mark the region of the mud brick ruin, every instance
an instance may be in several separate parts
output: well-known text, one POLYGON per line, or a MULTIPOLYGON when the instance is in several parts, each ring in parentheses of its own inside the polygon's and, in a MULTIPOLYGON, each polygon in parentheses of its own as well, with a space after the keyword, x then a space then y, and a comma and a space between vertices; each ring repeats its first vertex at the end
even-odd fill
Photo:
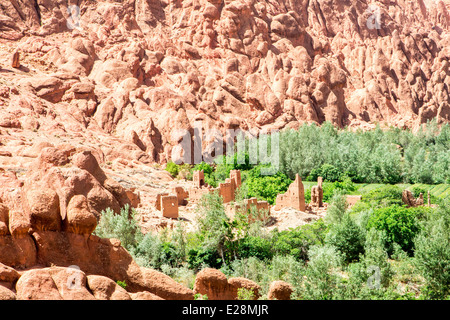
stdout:
POLYGON ((305 203, 304 188, 301 178, 297 173, 295 180, 289 187, 286 193, 277 195, 276 201, 275 210, 279 210, 286 207, 291 207, 297 210, 301 211, 305 211, 306 205, 305 203))
MULTIPOLYGON (((170 193, 161 193, 156 196, 155 206, 157 210, 162 211, 164 217, 174 218, 178 218, 178 207, 187 204, 189 199, 190 202, 196 202, 205 194, 216 191, 222 196, 224 205, 235 200, 235 192, 241 185, 241 174, 239 170, 230 170, 230 177, 226 179, 224 183, 219 183, 218 188, 213 188, 206 183, 204 177, 204 170, 199 171, 194 171, 193 176, 193 185, 187 192, 183 187, 179 186, 173 187, 170 193)), ((264 207, 268 206, 268 202, 267 204, 259 204, 260 207, 264 207)))
POLYGON ((241 183, 241 175, 240 170, 230 170, 230 177, 226 179, 224 183, 219 183, 218 188, 213 188, 209 186, 205 183, 203 170, 199 171, 195 171, 193 174, 193 187, 189 189, 189 201, 198 201, 204 193, 205 194, 217 190, 222 197, 224 203, 228 203, 235 200, 235 191, 240 187, 241 183))
POLYGON ((423 195, 421 192, 416 200, 411 192, 412 191, 404 189, 402 193, 402 200, 408 207, 412 207, 423 206, 424 204, 424 200, 423 195))
POLYGON ((172 192, 171 193, 176 195, 177 196, 178 204, 179 206, 186 205, 187 203, 187 198, 189 197, 189 193, 182 187, 178 186, 172 188, 172 192))
MULTIPOLYGON (((243 205, 235 204, 234 209, 234 213, 235 213, 241 210, 245 210, 245 212, 251 212, 252 208, 256 208, 256 215, 257 213, 256 219, 261 220, 265 219, 266 218, 270 215, 270 206, 268 202, 266 201, 258 201, 257 198, 253 197, 252 198, 244 200, 244 204, 243 205)), ((252 222, 255 217, 251 216, 249 216, 249 222, 252 222)))
POLYGON ((323 179, 322 177, 318 177, 318 185, 311 188, 311 201, 310 205, 313 206, 318 207, 322 207, 323 205, 323 190, 322 185, 323 179))
POLYGON ((155 205, 156 209, 161 211, 162 213, 163 217, 172 218, 178 218, 178 199, 177 195, 170 194, 166 193, 160 193, 162 194, 158 194, 156 200, 155 205))

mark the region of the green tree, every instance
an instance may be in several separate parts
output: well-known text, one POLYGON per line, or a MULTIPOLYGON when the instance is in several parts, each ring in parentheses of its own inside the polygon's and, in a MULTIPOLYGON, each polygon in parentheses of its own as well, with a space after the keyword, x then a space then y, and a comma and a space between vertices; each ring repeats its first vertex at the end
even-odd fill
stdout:
POLYGON ((330 244, 338 249, 342 255, 344 260, 348 263, 359 259, 360 254, 364 254, 364 246, 365 238, 364 233, 358 225, 353 220, 347 212, 342 218, 340 222, 331 226, 329 232, 326 237, 326 243, 330 244))
POLYGON ((422 228, 420 233, 415 240, 415 257, 416 265, 426 281, 427 288, 426 292, 428 296, 434 299, 444 299, 450 295, 450 200, 441 201, 438 211, 429 213, 429 218, 422 223, 422 228))
POLYGON ((394 205, 388 207, 375 210, 369 219, 367 227, 376 229, 385 232, 387 237, 388 252, 393 253, 393 244, 396 243, 405 251, 412 255, 414 248, 414 239, 419 231, 419 225, 416 216, 416 211, 402 206, 394 205))

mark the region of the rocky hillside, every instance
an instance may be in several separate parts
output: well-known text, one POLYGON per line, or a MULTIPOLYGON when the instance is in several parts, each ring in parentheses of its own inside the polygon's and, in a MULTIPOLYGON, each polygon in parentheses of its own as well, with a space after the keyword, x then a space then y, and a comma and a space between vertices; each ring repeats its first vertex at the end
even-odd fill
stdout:
MULTIPOLYGON (((330 121, 338 127, 371 128, 377 123, 413 128, 434 117, 440 123, 450 121, 450 15, 450 1, 364 0, 240 0, 236 1, 220 0, 0 0, 0 298, 38 299, 51 297, 57 299, 193 299, 195 292, 157 271, 139 267, 117 240, 92 236, 103 209, 110 208, 117 212, 125 205, 151 204, 154 195, 170 184, 172 179, 154 164, 168 162, 181 136, 172 134, 178 129, 193 131, 196 121, 202 121, 203 129, 273 129, 296 128, 303 123, 330 121), (75 273, 80 285, 68 295, 66 279, 75 273), (128 292, 123 291, 116 281, 125 281, 128 292), (69 267, 76 265, 82 270, 78 273, 69 267)), ((228 294, 248 284, 240 281, 222 283, 228 294)))
POLYGON ((145 163, 169 160, 172 148, 180 138, 171 134, 176 129, 192 130, 195 121, 202 121, 203 128, 213 127, 222 131, 229 128, 251 128, 266 129, 297 128, 301 123, 330 121, 336 125, 369 128, 375 123, 413 127, 435 117, 441 122, 450 120, 449 75, 450 42, 449 29, 449 1, 290 0, 274 1, 173 0, 69 1, 1 0, 0 5, 0 107, 0 133, 3 137, 7 128, 35 140, 33 133, 40 132, 60 140, 93 143, 100 148, 108 162, 120 156, 145 163), (17 49, 20 55, 20 68, 12 68, 10 58, 17 49))

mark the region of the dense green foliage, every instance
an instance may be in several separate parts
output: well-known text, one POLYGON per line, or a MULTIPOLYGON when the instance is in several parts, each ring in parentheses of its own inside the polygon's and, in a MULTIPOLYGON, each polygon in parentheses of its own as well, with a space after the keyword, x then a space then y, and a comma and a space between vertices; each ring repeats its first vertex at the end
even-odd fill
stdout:
POLYGON ((374 211, 368 222, 368 228, 374 228, 378 230, 386 232, 386 240, 390 254, 393 252, 393 244, 396 243, 400 245, 401 249, 411 254, 412 254, 414 246, 414 239, 418 232, 419 228, 415 215, 415 210, 397 205, 393 205, 388 207, 378 209, 374 211))
POLYGON ((282 173, 278 172, 274 175, 261 175, 261 166, 258 166, 246 172, 241 176, 243 176, 243 180, 247 187, 247 198, 255 197, 261 200, 267 200, 270 204, 274 204, 276 198, 278 194, 284 193, 292 182, 287 176, 282 173))
POLYGON ((301 126, 298 130, 289 130, 280 132, 280 157, 281 171, 293 180, 296 173, 309 180, 314 180, 320 175, 330 181, 342 180, 344 176, 350 177, 354 182, 377 183, 386 183, 391 184, 403 182, 408 183, 450 183, 450 125, 445 125, 439 130, 434 121, 415 134, 408 130, 393 128, 384 131, 378 128, 370 131, 357 131, 339 130, 327 122, 320 127, 314 124, 301 126))
MULTIPOLYGON (((450 130, 448 125, 438 130, 432 122, 427 129, 414 134, 406 130, 392 129, 385 131, 378 129, 369 132, 337 130, 327 123, 320 128, 314 125, 304 125, 297 131, 286 131, 281 134, 280 147, 281 171, 271 176, 261 175, 262 166, 249 165, 249 154, 236 155, 222 158, 214 164, 201 163, 195 166, 168 164, 166 170, 179 178, 192 176, 193 170, 203 170, 207 184, 215 186, 229 177, 230 170, 239 169, 242 175, 242 187, 237 191, 235 202, 240 205, 244 199, 254 197, 274 203, 277 194, 285 192, 297 173, 310 182, 305 182, 305 200, 310 201, 310 191, 318 176, 324 177, 324 199, 328 204, 326 217, 307 224, 286 230, 267 230, 268 220, 255 220, 255 212, 238 212, 232 219, 226 215, 226 210, 218 193, 210 193, 204 196, 197 207, 196 230, 188 233, 183 229, 184 222, 179 222, 174 230, 165 229, 157 234, 142 234, 136 220, 136 212, 125 207, 117 216, 109 209, 104 212, 95 232, 99 237, 117 237, 139 264, 160 270, 192 289, 196 272, 205 267, 218 268, 228 276, 245 277, 260 284, 264 299, 271 281, 282 280, 289 282, 294 288, 293 299, 450 299, 450 217, 449 184, 450 130), (417 198, 421 192, 426 202, 427 191, 431 193, 431 207, 406 208, 402 203, 402 191, 407 187, 417 198), (363 199, 349 209, 346 200, 346 194, 361 194, 363 199)), ((240 291, 240 299, 251 299, 250 292, 240 291)))
MULTIPOLYGON (((197 221, 198 231, 186 233, 181 223, 170 232, 166 229, 158 234, 142 234, 135 219, 136 213, 125 208, 116 216, 110 209, 104 212, 95 233, 102 237, 112 237, 120 239, 123 245, 141 265, 158 269, 173 277, 178 281, 192 288, 196 272, 207 266, 220 269, 228 276, 243 276, 259 283, 266 294, 271 280, 285 280, 294 286, 293 298, 304 299, 449 299, 450 237, 450 201, 441 201, 438 208, 407 208, 397 205, 379 203, 375 210, 362 207, 356 210, 348 210, 342 202, 343 196, 338 191, 332 198, 329 204, 332 213, 325 221, 321 219, 294 229, 265 231, 263 221, 249 222, 247 215, 251 212, 237 214, 233 220, 226 216, 221 197, 216 193, 205 195, 199 206, 197 221), (409 284, 403 290, 398 289, 398 282, 409 284)), ((248 298, 244 291, 241 299, 248 298)), ((372 197, 366 204, 375 202, 372 197)))
POLYGON ((416 264, 426 280, 427 292, 432 298, 442 299, 449 296, 450 292, 450 200, 446 198, 446 204, 443 203, 437 211, 428 213, 427 218, 422 224, 421 232, 415 240, 416 247, 415 254, 416 264))

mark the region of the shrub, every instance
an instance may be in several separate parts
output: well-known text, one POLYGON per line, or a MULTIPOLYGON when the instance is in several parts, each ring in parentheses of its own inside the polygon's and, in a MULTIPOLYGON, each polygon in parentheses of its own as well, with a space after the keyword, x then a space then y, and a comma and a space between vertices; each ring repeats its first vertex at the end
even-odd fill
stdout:
POLYGON ((310 174, 307 178, 306 180, 309 181, 317 181, 317 177, 322 177, 326 181, 332 182, 339 181, 343 175, 344 174, 337 169, 337 168, 332 165, 328 164, 323 164, 320 168, 316 169, 313 169, 310 174))
POLYGON ((267 260, 272 258, 272 245, 270 240, 259 237, 248 236, 243 239, 239 240, 238 244, 237 253, 238 257, 243 258, 255 257, 261 260, 267 260))
POLYGON ((125 281, 119 281, 119 279, 116 283, 121 287, 126 290, 127 285, 125 281))
POLYGON ((273 247, 272 249, 275 255, 291 256, 298 260, 307 260, 309 248, 314 245, 320 245, 324 244, 325 235, 328 229, 323 220, 321 219, 315 222, 298 227, 294 229, 284 230, 280 232, 273 232, 273 247))
POLYGON ((388 255, 385 249, 386 236, 384 231, 380 231, 375 229, 370 229, 367 234, 364 251, 365 251, 364 255, 360 259, 364 274, 364 281, 366 282, 369 278, 373 276, 370 286, 377 287, 377 275, 379 271, 379 284, 385 288, 388 287, 394 274, 391 266, 388 260, 388 255))
POLYGON ((343 181, 336 181, 332 183, 324 183, 323 186, 323 201, 327 201, 331 199, 334 193, 339 192, 342 194, 346 194, 351 193, 351 192, 356 190, 356 188, 354 184, 350 179, 351 178, 346 177, 343 181))
POLYGON ((198 241, 197 246, 204 248, 198 252, 207 252, 216 251, 225 263, 226 258, 228 243, 232 241, 233 237, 233 230, 231 222, 225 212, 222 198, 218 192, 213 192, 203 195, 197 207, 198 212, 196 219, 198 230, 198 241))
POLYGON ((195 270, 199 270, 205 268, 205 267, 220 268, 223 262, 223 261, 217 251, 213 249, 197 248, 193 249, 189 249, 187 257, 187 261, 189 268, 195 270))
POLYGON ((269 279, 268 267, 268 263, 260 260, 255 257, 249 257, 249 258, 233 260, 230 264, 229 270, 224 270, 224 268, 220 269, 226 274, 236 277, 244 277, 253 281, 261 285, 263 288, 268 287, 269 279))
POLYGON ((255 296, 254 291, 250 289, 242 288, 238 288, 237 293, 237 300, 254 300, 255 296))
POLYGON ((416 218, 415 211, 398 205, 393 205, 388 207, 375 210, 369 219, 367 226, 369 229, 374 228, 381 231, 385 231, 387 238, 388 253, 389 251, 390 255, 393 251, 393 243, 399 244, 402 249, 410 254, 412 254, 414 247, 414 238, 417 234, 419 230, 419 226, 416 218))
POLYGON ((278 172, 274 175, 261 175, 261 166, 257 166, 251 170, 244 173, 244 180, 247 186, 248 190, 248 197, 256 197, 260 200, 266 200, 271 204, 275 204, 274 203, 278 194, 286 192, 289 186, 293 182, 284 174, 278 172))
POLYGON ((179 166, 173 162, 171 161, 167 163, 165 170, 169 172, 170 173, 172 177, 177 177, 179 172, 179 166))
POLYGON ((415 240, 415 262, 420 272, 425 279, 426 283, 426 295, 431 298, 436 299, 443 299, 450 295, 450 200, 441 203, 438 211, 430 213, 429 219, 422 224, 423 226, 421 232, 415 240))
POLYGON ((116 238, 120 240, 123 247, 129 251, 132 251, 134 247, 138 244, 142 236, 140 229, 135 219, 136 212, 133 209, 130 216, 129 206, 127 205, 120 210, 120 214, 115 214, 113 210, 109 208, 103 211, 102 211, 100 220, 94 232, 94 234, 102 238, 116 238))
POLYGON ((309 260, 305 272, 306 278, 304 281, 304 292, 301 298, 317 300, 332 300, 339 283, 339 276, 334 271, 337 267, 341 265, 342 259, 338 251, 332 246, 325 245, 320 247, 316 246, 311 247, 309 251, 309 260))
POLYGON ((347 203, 346 198, 342 192, 338 191, 336 191, 330 201, 325 218, 325 221, 329 224, 336 224, 340 223, 346 211, 347 207, 347 203))
POLYGON ((386 185, 372 190, 362 196, 362 201, 369 203, 375 202, 379 206, 389 206, 395 204, 402 205, 402 190, 399 186, 393 185, 386 185))
POLYGON ((358 260, 360 254, 364 253, 364 243, 365 239, 364 234, 359 226, 352 219, 349 214, 344 214, 343 218, 342 218, 340 223, 332 225, 329 232, 326 237, 326 243, 330 244, 338 249, 342 255, 344 260, 349 263, 353 261, 358 260))

